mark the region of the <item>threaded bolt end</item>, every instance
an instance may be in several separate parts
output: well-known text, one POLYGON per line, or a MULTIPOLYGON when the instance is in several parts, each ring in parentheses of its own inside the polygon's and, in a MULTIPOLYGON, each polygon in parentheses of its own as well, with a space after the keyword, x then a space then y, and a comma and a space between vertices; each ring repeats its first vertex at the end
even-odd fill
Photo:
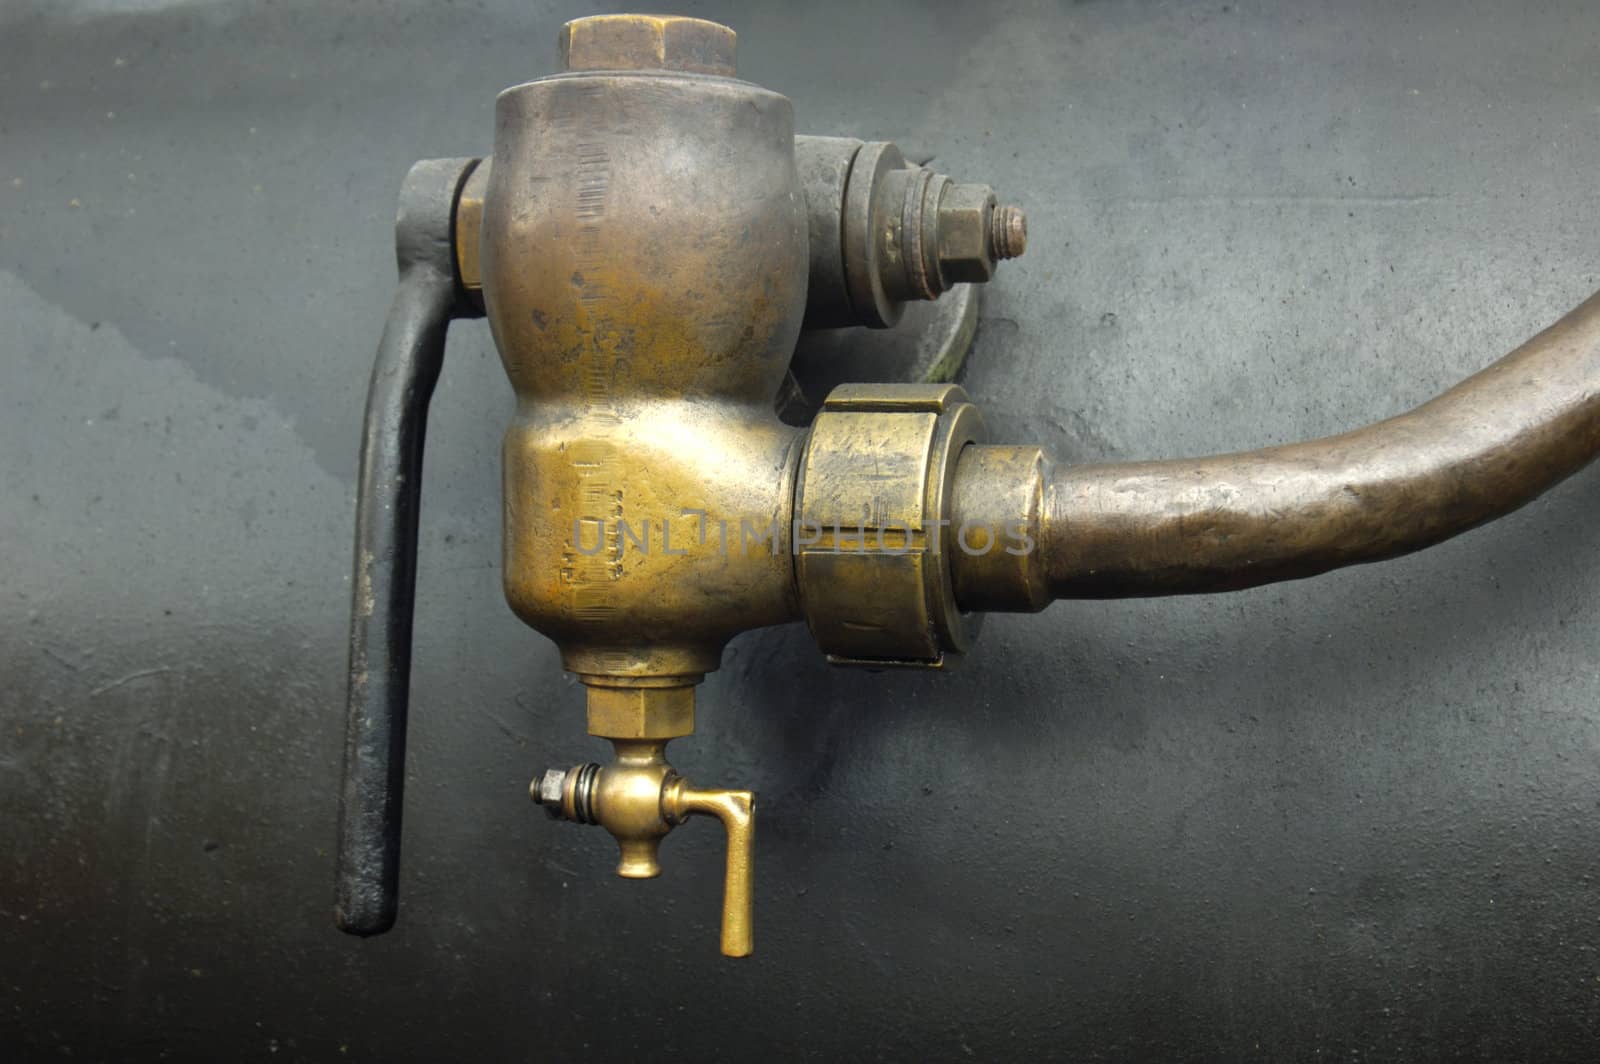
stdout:
POLYGON ((1008 205, 995 207, 991 215, 990 238, 992 257, 996 260, 1012 259, 1023 254, 1027 243, 1027 227, 1025 214, 1019 207, 1008 205))
POLYGON ((564 770, 550 769, 530 784, 530 795, 534 801, 544 807, 552 818, 573 820, 579 823, 591 824, 597 822, 593 803, 595 784, 600 768, 598 764, 588 763, 564 770))

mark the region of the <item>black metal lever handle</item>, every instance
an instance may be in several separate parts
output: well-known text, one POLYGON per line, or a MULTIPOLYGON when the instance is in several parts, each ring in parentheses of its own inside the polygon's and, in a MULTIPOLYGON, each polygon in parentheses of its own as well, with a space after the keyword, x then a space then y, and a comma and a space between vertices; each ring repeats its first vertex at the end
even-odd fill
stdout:
POLYGON ((344 771, 337 864, 336 922, 341 930, 364 937, 389 930, 396 916, 421 476, 428 405, 442 366, 448 321, 477 313, 462 297, 455 264, 453 222, 457 197, 477 159, 443 159, 415 163, 402 186, 396 232, 399 282, 378 350, 365 409, 358 487, 344 771))

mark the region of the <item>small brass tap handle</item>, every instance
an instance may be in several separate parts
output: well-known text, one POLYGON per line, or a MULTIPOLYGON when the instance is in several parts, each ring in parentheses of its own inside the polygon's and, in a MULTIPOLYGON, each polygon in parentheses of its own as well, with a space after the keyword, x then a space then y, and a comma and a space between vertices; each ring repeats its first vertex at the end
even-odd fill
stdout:
POLYGON ((610 765, 586 764, 544 773, 530 785, 530 796, 556 818, 602 826, 617 840, 622 856, 617 873, 627 878, 652 878, 661 872, 655 855, 662 837, 694 813, 720 819, 728 836, 720 947, 726 957, 745 957, 753 951, 753 886, 754 794, 749 791, 695 788, 673 770, 664 757, 665 740, 613 739, 618 756, 610 765))
POLYGON ((662 792, 662 810, 671 822, 678 823, 693 814, 712 815, 722 822, 728 837, 720 948, 725 957, 745 957, 753 952, 753 886, 754 794, 748 791, 695 788, 680 776, 668 781, 662 792))

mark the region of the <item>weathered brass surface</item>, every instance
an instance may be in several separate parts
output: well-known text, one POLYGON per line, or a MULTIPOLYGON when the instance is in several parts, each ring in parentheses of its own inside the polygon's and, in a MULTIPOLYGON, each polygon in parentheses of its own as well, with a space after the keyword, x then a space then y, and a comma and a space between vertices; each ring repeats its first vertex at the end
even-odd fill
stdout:
POLYGON ((621 14, 578 19, 563 25, 560 38, 560 52, 564 68, 571 71, 619 70, 672 71, 734 77, 736 36, 727 26, 705 20, 679 16, 621 14))
POLYGON ((952 520, 959 534, 964 527, 972 552, 959 551, 952 564, 952 581, 956 600, 968 611, 1002 610, 1037 611, 1052 601, 1048 580, 1038 563, 1038 545, 1042 539, 1045 516, 1045 486, 1053 475, 1054 463, 1043 449, 1032 446, 984 445, 965 448, 960 457, 952 488, 952 520))
POLYGON ((1071 468, 1037 446, 989 444, 976 408, 954 384, 843 384, 832 391, 808 429, 781 424, 773 410, 802 326, 892 326, 908 301, 934 299, 956 282, 982 283, 1027 244, 1026 220, 989 191, 911 166, 892 143, 794 135, 789 100, 734 78, 734 34, 693 18, 606 16, 569 23, 561 44, 568 72, 507 89, 498 99, 494 158, 450 166, 458 292, 443 286, 424 324, 480 297, 518 401, 504 444, 504 591, 514 611, 554 641, 587 688, 589 732, 614 742, 615 760, 544 773, 530 791, 554 816, 604 826, 618 840, 620 876, 657 876, 659 840, 691 814, 717 816, 728 835, 722 950, 736 957, 751 951, 753 795, 690 787, 665 760, 666 743, 693 732, 695 687, 740 631, 804 618, 832 662, 941 667, 970 646, 982 610, 1038 610, 1054 599, 1226 591, 1415 551, 1510 511, 1593 459, 1600 441, 1600 295, 1484 372, 1409 414, 1326 440, 1204 459, 1071 468))
POLYGON ((588 724, 589 734, 610 739, 669 739, 690 735, 694 729, 694 691, 693 686, 681 685, 673 678, 658 686, 634 679, 621 679, 595 676, 586 679, 588 724))
POLYGON ((821 649, 837 664, 941 666, 946 655, 964 651, 975 633, 976 619, 957 610, 948 555, 956 547, 944 520, 958 455, 984 433, 981 419, 961 388, 951 384, 840 385, 828 398, 809 435, 797 489, 795 562, 804 616, 821 649))
MULTIPOLYGON (((1478 376, 1408 414, 1330 439, 1212 458, 1073 467, 1035 446, 989 443, 976 408, 955 385, 839 384, 807 425, 785 425, 775 414, 802 328, 892 327, 912 301, 931 301, 957 284, 980 284, 1027 245, 1027 221, 990 191, 910 164, 894 143, 794 135, 791 105, 783 96, 735 79, 733 31, 701 20, 627 15, 578 20, 562 31, 563 73, 510 88, 498 98, 493 158, 424 161, 408 179, 396 232, 402 280, 368 396, 359 507, 337 919, 351 933, 380 934, 395 918, 419 466, 426 411, 449 319, 485 314, 518 402, 504 441, 504 582, 511 608, 554 642, 587 689, 589 732, 613 742, 613 761, 545 772, 529 790, 556 817, 605 827, 618 844, 621 877, 657 877, 661 839, 691 815, 716 816, 727 833, 721 949, 735 957, 752 951, 754 798, 750 791, 694 788, 666 761, 666 744, 694 731, 696 684, 720 663, 726 642, 749 628, 804 619, 831 662, 942 667, 971 647, 982 611, 1036 611, 1055 599, 1224 591, 1415 551, 1513 510, 1591 460, 1600 448, 1600 295, 1478 376)), ((947 359, 931 358, 919 378, 943 377, 947 359)))
POLYGON ((694 814, 713 816, 722 823, 727 836, 724 895, 721 925, 721 952, 730 957, 748 956, 753 950, 753 925, 754 795, 748 791, 696 789, 678 777, 668 781, 662 793, 662 807, 669 820, 676 824, 694 814))
POLYGON ((481 303, 482 278, 481 271, 481 239, 484 202, 492 162, 485 158, 475 165, 458 195, 454 215, 455 260, 461 287, 469 297, 481 303))
POLYGON ((751 951, 753 797, 747 792, 691 789, 665 762, 666 741, 693 732, 695 683, 718 665, 725 641, 743 629, 794 619, 798 610, 789 546, 794 474, 802 433, 779 422, 772 408, 805 312, 806 207, 795 169, 791 105, 779 95, 733 79, 733 33, 699 20, 619 16, 580 20, 563 31, 568 73, 508 89, 498 102, 495 153, 485 182, 469 184, 458 212, 457 246, 464 284, 479 276, 487 315, 519 403, 505 440, 505 588, 513 609, 560 645, 565 663, 588 685, 589 730, 617 748, 613 763, 548 774, 534 785, 533 796, 568 819, 601 824, 618 840, 620 876, 654 877, 660 838, 693 812, 718 816, 730 836, 722 951, 738 957, 751 951))
POLYGON ((958 283, 984 283, 992 278, 997 261, 1022 255, 1026 245, 1026 220, 1019 207, 1000 206, 988 185, 955 183, 948 177, 908 163, 897 146, 889 142, 864 142, 848 138, 802 136, 795 138, 797 164, 809 206, 809 276, 806 328, 823 328, 856 325, 887 329, 898 322, 908 301, 932 300, 958 283))
MULTIPOLYGON (((771 411, 804 311, 806 263, 805 210, 794 165, 791 107, 784 97, 730 78, 662 72, 554 76, 507 90, 498 100, 496 147, 483 211, 481 245, 486 313, 520 404, 505 440, 505 587, 516 613, 560 644, 567 668, 592 676, 698 676, 716 667, 725 641, 743 630, 796 617, 787 528, 798 435, 771 411)), ((570 31, 575 41, 600 33, 606 18, 582 21, 570 31)), ((648 57, 613 58, 608 69, 643 69, 648 57)), ((644 21, 671 30, 674 19, 644 21)))
MULTIPOLYGON (((590 732, 612 740, 616 758, 607 765, 586 764, 547 772, 530 786, 531 797, 558 818, 602 826, 617 840, 619 851, 618 876, 643 880, 661 875, 658 853, 661 839, 692 814, 715 816, 724 826, 727 838, 721 945, 726 956, 744 957, 753 950, 754 795, 748 791, 695 788, 677 774, 664 757, 669 734, 640 737, 635 716, 615 717, 607 688, 589 686, 590 732)), ((694 688, 651 685, 634 688, 645 718, 687 722, 687 727, 675 732, 678 736, 692 731, 694 688)), ((675 725, 654 728, 658 732, 675 731, 675 725)))
POLYGON ((1327 440, 1205 459, 1072 468, 1035 446, 989 444, 977 409, 954 384, 840 384, 806 429, 784 425, 774 413, 801 327, 892 326, 910 300, 932 300, 957 283, 982 283, 1027 244, 1026 220, 989 190, 912 166, 892 143, 794 135, 789 100, 735 78, 733 31, 702 20, 626 15, 577 20, 562 32, 565 73, 510 88, 498 98, 494 158, 456 166, 453 248, 460 295, 469 309, 480 299, 519 402, 504 442, 505 593, 513 610, 554 641, 587 688, 589 732, 614 742, 614 762, 546 773, 530 788, 537 801, 565 819, 604 825, 620 845, 619 875, 657 876, 659 840, 691 813, 719 817, 729 834, 722 946, 731 956, 749 953, 754 800, 749 792, 691 788, 665 761, 666 742, 693 733, 695 687, 738 632, 803 618, 834 663, 942 667, 971 646, 982 610, 1038 610, 1054 599, 1219 591, 1297 577, 1418 549, 1512 510, 1593 458, 1600 437, 1600 296, 1473 379, 1409 414, 1327 440))
MULTIPOLYGON (((823 193, 801 184, 789 101, 733 77, 733 33, 700 20, 606 15, 569 24, 562 39, 568 72, 509 89, 498 100, 495 151, 467 180, 457 200, 455 250, 463 289, 479 294, 519 405, 504 442, 505 592, 514 611, 561 646, 564 663, 588 685, 589 732, 614 741, 616 761, 541 777, 533 796, 570 819, 603 824, 619 841, 622 876, 655 876, 659 838, 691 813, 717 816, 729 833, 723 952, 749 953, 754 800, 748 792, 689 788, 664 761, 665 741, 693 732, 695 686, 739 631, 801 618, 801 600, 829 650, 933 665, 965 645, 971 623, 959 616, 941 548, 923 542, 924 521, 944 512, 956 455, 980 430, 975 410, 954 387, 838 393, 812 434, 780 422, 773 409, 807 308, 807 275, 817 279, 817 301, 844 315, 851 284, 901 284, 896 300, 937 296, 945 272, 984 280, 1011 245, 997 244, 994 194, 907 166, 893 145, 826 139, 837 172, 823 193), (796 481, 808 438, 813 442, 809 495, 823 519, 861 521, 849 508, 881 496, 918 536, 913 555, 806 553, 795 575, 796 481), (881 234, 862 230, 816 263, 807 248, 819 214, 840 233, 854 195, 859 223, 885 221, 881 234), (868 587, 889 610, 879 636, 866 635, 854 605, 868 587), (941 195, 907 199, 899 183, 936 177, 941 195), (872 481, 891 458, 906 464, 905 483, 872 481), (901 275, 862 276, 848 250, 901 275), (909 268, 925 279, 914 292, 903 281, 909 268), (899 253, 900 235, 917 250, 914 262, 899 253), (862 152, 881 163, 856 172, 862 152), (943 207, 945 189, 966 189, 943 207)), ((896 301, 865 314, 876 325, 896 301)))
POLYGON ((1001 461, 996 448, 976 448, 958 469, 953 520, 1004 527, 1022 518, 1037 527, 1037 549, 1005 573, 996 572, 993 559, 953 555, 958 600, 968 609, 1037 610, 1053 599, 1125 597, 1225 591, 1314 575, 1344 566, 1383 560, 1427 547, 1511 512, 1590 462, 1600 447, 1600 298, 1596 295, 1495 364, 1408 413, 1342 435, 1245 453, 1191 459, 1073 467, 1061 463, 1001 461))

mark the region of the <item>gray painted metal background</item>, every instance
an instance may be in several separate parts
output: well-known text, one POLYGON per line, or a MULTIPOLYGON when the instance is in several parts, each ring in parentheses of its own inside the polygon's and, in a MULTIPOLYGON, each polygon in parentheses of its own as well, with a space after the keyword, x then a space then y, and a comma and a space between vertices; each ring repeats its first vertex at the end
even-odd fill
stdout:
MULTIPOLYGON (((552 68, 558 24, 593 7, 528 3, 12 2, 0 10, 0 1044, 7 1059, 631 1059, 1594 1059, 1600 1047, 1600 479, 1585 473, 1522 513, 1421 556, 1288 586, 1193 600, 1068 605, 989 622, 977 655, 951 676, 831 672, 799 626, 743 636, 706 686, 699 735, 674 749, 691 778, 761 793, 757 956, 731 964, 715 954, 721 839, 709 824, 675 833, 655 883, 618 881, 608 839, 544 819, 525 797, 534 770, 601 754, 552 647, 513 619, 500 592, 498 437, 513 400, 482 322, 455 326, 429 433, 400 925, 370 942, 337 935, 330 914, 353 497, 362 392, 391 289, 394 194, 412 159, 487 152, 495 92, 552 68)), ((739 30, 742 74, 793 97, 802 131, 897 138, 957 177, 988 181, 1030 209, 1031 249, 989 291, 966 383, 1001 438, 1045 441, 1076 461, 1200 454, 1331 432, 1403 410, 1490 361, 1600 286, 1600 15, 1590 3, 1230 3, 683 5, 739 30)))

